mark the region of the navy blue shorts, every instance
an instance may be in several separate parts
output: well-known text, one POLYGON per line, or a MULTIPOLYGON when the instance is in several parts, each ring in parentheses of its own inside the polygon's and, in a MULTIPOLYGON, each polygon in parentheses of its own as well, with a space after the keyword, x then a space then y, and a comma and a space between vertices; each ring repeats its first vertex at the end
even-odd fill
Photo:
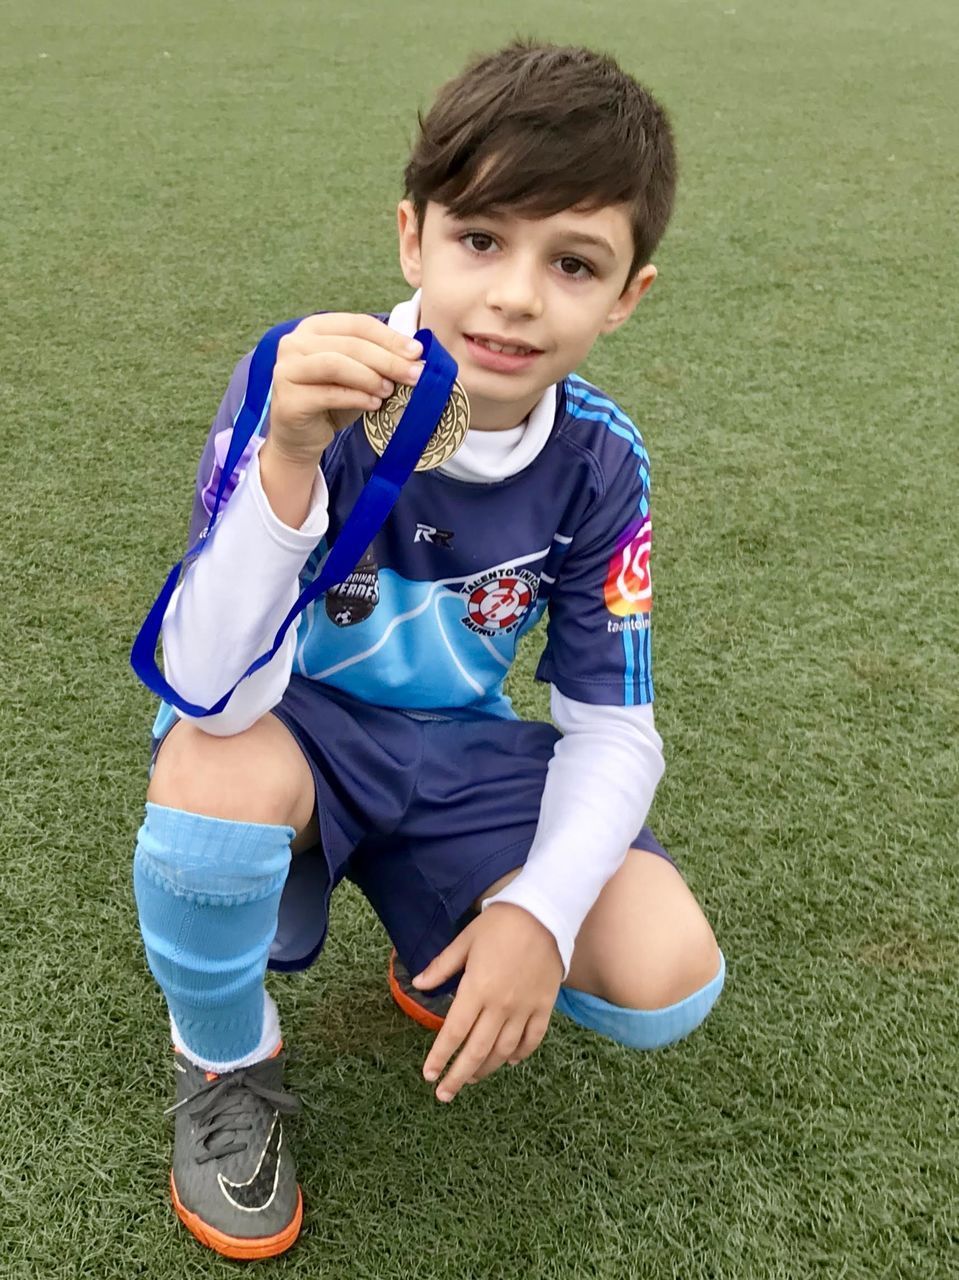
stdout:
MULTIPOLYGON (((453 939, 470 917, 473 902, 497 879, 525 862, 536 829, 546 770, 559 732, 546 723, 490 718, 420 720, 400 711, 367 705, 318 682, 295 676, 274 713, 292 733, 305 755, 314 777, 321 846, 294 856, 281 901, 277 934, 270 955, 270 968, 285 970, 305 968, 316 958, 326 937, 330 893, 344 876, 356 883, 376 911, 409 971, 416 974, 453 939)), ((669 858, 650 830, 644 826, 632 845, 669 858)))

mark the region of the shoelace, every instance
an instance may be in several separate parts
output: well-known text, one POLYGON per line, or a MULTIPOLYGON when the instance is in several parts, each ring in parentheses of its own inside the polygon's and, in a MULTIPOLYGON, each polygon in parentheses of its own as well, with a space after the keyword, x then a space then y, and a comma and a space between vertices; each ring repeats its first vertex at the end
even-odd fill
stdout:
POLYGON ((205 1149, 195 1157, 199 1164, 245 1150, 249 1142, 238 1137, 240 1132, 254 1128, 251 1122, 242 1120, 248 1106, 241 1090, 246 1089, 267 1103, 279 1113, 289 1115, 297 1113, 301 1108, 299 1100, 291 1094, 271 1089, 262 1083, 251 1070, 241 1069, 210 1081, 165 1111, 164 1115, 171 1115, 184 1108, 189 1108, 189 1116, 200 1124, 197 1135, 198 1145, 205 1149), (210 1141, 221 1136, 223 1141, 213 1146, 210 1141), (201 1100, 197 1106, 191 1107, 197 1100, 201 1100))

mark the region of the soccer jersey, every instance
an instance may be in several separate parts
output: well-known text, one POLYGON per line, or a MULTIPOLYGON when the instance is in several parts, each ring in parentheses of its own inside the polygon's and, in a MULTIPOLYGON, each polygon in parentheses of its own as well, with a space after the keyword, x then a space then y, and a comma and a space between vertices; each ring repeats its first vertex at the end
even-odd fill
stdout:
MULTIPOLYGON (((541 408, 550 416, 544 445, 524 469, 497 482, 476 484, 437 472, 415 473, 404 487, 390 516, 351 576, 309 606, 298 622, 293 671, 378 705, 443 714, 512 714, 502 686, 522 635, 548 612, 546 647, 536 675, 578 701, 627 706, 651 701, 648 456, 638 430, 615 404, 585 380, 571 374, 541 408)), ((321 462, 328 491, 329 528, 304 565, 300 587, 312 579, 377 461, 359 421, 338 434, 321 462)), ((201 460, 192 533, 195 537, 207 522, 246 378, 248 358, 239 364, 201 460)))

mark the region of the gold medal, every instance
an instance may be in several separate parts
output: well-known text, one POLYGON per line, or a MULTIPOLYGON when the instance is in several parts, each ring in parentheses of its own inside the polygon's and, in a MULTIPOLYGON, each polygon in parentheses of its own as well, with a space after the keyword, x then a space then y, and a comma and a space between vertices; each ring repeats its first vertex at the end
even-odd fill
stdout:
MULTIPOLYGON (((466 391, 456 379, 439 422, 414 469, 424 471, 439 467, 456 453, 465 439, 469 426, 469 404, 466 391)), ((394 433, 415 389, 407 384, 397 384, 395 390, 384 402, 379 410, 363 413, 363 423, 366 436, 372 449, 381 456, 394 433)))

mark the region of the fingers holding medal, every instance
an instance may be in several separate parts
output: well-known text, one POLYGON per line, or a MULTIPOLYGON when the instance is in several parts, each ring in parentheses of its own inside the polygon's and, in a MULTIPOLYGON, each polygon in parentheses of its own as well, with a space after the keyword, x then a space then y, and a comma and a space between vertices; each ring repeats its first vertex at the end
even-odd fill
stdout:
MULTIPOLYGON (((469 426, 469 402, 465 390, 459 381, 455 380, 441 418, 427 444, 414 470, 423 471, 439 467, 456 453, 465 439, 469 426)), ((375 452, 381 456, 397 428, 413 393, 412 387, 400 384, 379 409, 366 411, 363 416, 363 424, 368 441, 375 452)))
POLYGON ((364 411, 374 412, 399 388, 411 393, 422 371, 422 345, 392 329, 374 317, 359 314, 335 313, 308 317, 280 341, 274 368, 268 442, 288 459, 315 465, 337 431, 349 425, 364 411))

